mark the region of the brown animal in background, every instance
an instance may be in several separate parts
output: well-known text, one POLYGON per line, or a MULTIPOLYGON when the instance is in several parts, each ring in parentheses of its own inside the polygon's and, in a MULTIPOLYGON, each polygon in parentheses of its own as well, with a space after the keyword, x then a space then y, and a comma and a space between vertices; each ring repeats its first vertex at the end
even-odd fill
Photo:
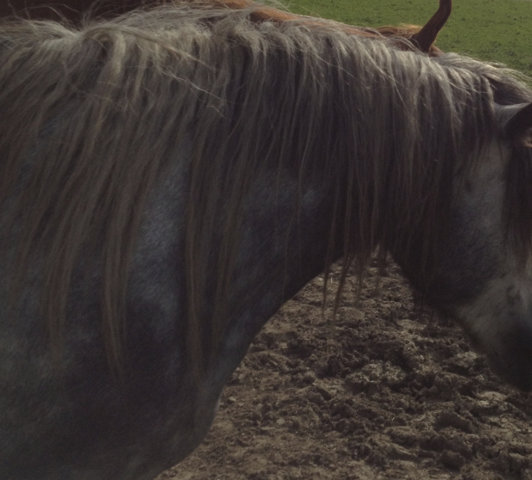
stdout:
MULTIPOLYGON (((347 33, 377 38, 386 37, 396 37, 409 40, 410 44, 401 41, 397 44, 404 49, 417 49, 432 56, 440 56, 443 52, 433 45, 439 32, 446 22, 450 15, 452 10, 452 0, 440 0, 439 7, 437 11, 424 27, 412 25, 378 27, 373 29, 342 24, 339 24, 339 29, 347 33)), ((265 6, 255 11, 251 16, 252 20, 259 22, 264 21, 280 21, 301 20, 302 16, 279 10, 269 6, 265 6)), ((231 8, 242 8, 251 6, 254 2, 247 0, 221 0, 216 2, 227 6, 231 8)), ((317 26, 320 24, 320 19, 308 17, 308 25, 317 26)))
MULTIPOLYGON (((64 19, 74 22, 79 22, 83 14, 89 12, 92 17, 103 17, 121 14, 142 6, 164 4, 167 0, 105 0, 101 1, 89 0, 65 0, 65 2, 50 0, 1 0, 0 5, 0 17, 15 15, 32 19, 46 19, 59 20, 64 19)), ((398 37, 398 39, 408 39, 410 43, 399 40, 398 45, 403 49, 417 49, 432 56, 438 56, 442 54, 441 50, 434 46, 437 35, 451 14, 452 6, 452 0, 440 0, 439 9, 423 28, 414 25, 394 26, 384 26, 373 29, 340 24, 340 28, 347 33, 378 38, 383 37, 398 37)), ((251 14, 251 19, 256 22, 271 21, 281 22, 295 20, 301 20, 302 16, 264 5, 251 14)), ((218 0, 214 3, 237 9, 249 7, 254 3, 250 0, 218 0)), ((308 17, 308 25, 320 25, 320 19, 308 17)))

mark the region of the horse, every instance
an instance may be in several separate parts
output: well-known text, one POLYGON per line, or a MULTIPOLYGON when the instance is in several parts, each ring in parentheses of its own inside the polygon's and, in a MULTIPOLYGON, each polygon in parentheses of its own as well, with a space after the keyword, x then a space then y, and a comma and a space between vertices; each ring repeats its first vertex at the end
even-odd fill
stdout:
MULTIPOLYGON (((88 13, 93 17, 106 17, 125 13, 131 10, 145 7, 150 3, 146 0, 108 0, 99 2, 94 0, 68 0, 68 3, 50 3, 50 0, 14 0, 0 5, 0 17, 6 17, 14 15, 24 16, 33 19, 41 19, 64 20, 77 23, 88 13)), ((435 40, 438 33, 446 22, 452 12, 452 0, 440 0, 439 8, 423 28, 415 25, 389 26, 378 27, 374 29, 338 24, 339 28, 351 34, 362 35, 375 38, 380 36, 406 38, 410 43, 397 43, 404 48, 416 48, 433 56, 441 55, 442 51, 434 45, 435 40)), ((291 13, 266 5, 255 6, 250 18, 254 21, 271 21, 280 22, 298 20, 303 20, 309 25, 316 23, 316 19, 291 13)), ((254 3, 250 0, 217 0, 216 4, 235 9, 250 8, 254 3)), ((150 5, 164 4, 168 0, 157 0, 150 5)))
POLYGON ((348 34, 336 21, 256 21, 252 16, 263 7, 252 5, 237 9, 207 2, 182 2, 75 27, 47 21, 7 21, 0 28, 0 478, 15 480, 150 480, 191 453, 209 431, 223 387, 244 356, 252 340, 268 319, 309 281, 339 260, 341 271, 335 303, 340 301, 342 284, 351 268, 361 273, 374 256, 392 255, 416 290, 437 310, 456 318, 501 378, 521 390, 532 389, 532 149, 532 91, 516 72, 454 54, 436 56, 399 46, 409 40, 348 34))

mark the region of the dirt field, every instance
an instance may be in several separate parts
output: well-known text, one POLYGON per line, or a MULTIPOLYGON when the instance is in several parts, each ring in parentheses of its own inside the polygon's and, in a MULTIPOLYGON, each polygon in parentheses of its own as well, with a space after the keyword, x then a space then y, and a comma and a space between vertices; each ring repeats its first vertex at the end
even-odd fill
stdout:
POLYGON ((482 359, 472 352, 460 328, 415 305, 411 292, 394 265, 390 265, 380 283, 379 291, 375 290, 375 269, 371 271, 358 306, 354 300, 354 282, 349 281, 332 342, 329 327, 321 314, 321 279, 313 281, 272 319, 250 348, 248 355, 225 390, 219 412, 210 433, 200 448, 184 462, 161 475, 160 479, 198 480, 373 479, 408 479, 519 480, 532 479, 532 398, 508 388, 490 373, 482 359))

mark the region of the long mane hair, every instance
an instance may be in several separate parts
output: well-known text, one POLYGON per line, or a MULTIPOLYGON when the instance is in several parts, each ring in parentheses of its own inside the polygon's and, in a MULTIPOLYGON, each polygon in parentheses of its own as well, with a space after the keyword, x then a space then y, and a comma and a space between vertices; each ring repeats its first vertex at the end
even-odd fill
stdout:
MULTIPOLYGON (((274 23, 249 20, 255 6, 235 10, 200 2, 187 2, 128 14, 114 20, 85 25, 77 30, 54 22, 11 22, 0 25, 0 201, 4 209, 3 230, 17 225, 18 254, 11 260, 15 284, 20 284, 36 252, 46 252, 42 311, 48 320, 52 346, 59 348, 72 274, 84 247, 100 251, 105 281, 102 296, 103 330, 109 362, 117 366, 123 361, 124 315, 128 269, 146 198, 167 169, 177 148, 187 145, 190 151, 189 186, 185 238, 188 349, 190 360, 205 369, 217 349, 228 321, 225 300, 230 289, 245 195, 264 167, 276 165, 302 181, 319 170, 336 192, 327 268, 334 259, 333 245, 343 244, 342 279, 353 261, 363 268, 376 248, 389 249, 397 240, 407 246, 411 235, 422 233, 424 256, 432 255, 450 211, 454 175, 473 166, 478 151, 495 134, 494 95, 531 99, 528 89, 504 70, 469 60, 431 59, 421 54, 398 50, 389 39, 376 40, 344 33, 335 22, 321 21, 311 27, 295 20, 274 23), (207 312, 204 295, 215 274, 215 295, 207 312), (223 212, 224 226, 221 236, 215 236, 217 221, 223 212), (214 243, 218 252, 215 265, 211 265, 214 243)), ((524 218, 522 200, 512 198, 510 211, 522 212, 511 217, 525 244, 530 245, 530 227, 518 229, 524 218)))

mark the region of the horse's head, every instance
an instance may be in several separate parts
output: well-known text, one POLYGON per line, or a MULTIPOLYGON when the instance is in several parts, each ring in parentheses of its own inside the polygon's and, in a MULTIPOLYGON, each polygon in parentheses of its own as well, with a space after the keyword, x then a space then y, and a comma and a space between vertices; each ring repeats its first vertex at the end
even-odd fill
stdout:
POLYGON ((492 142, 483 147, 477 165, 467 173, 457 172, 453 189, 453 202, 446 234, 435 260, 429 260, 429 275, 421 274, 423 261, 417 252, 408 254, 408 259, 399 259, 415 285, 425 293, 430 303, 443 309, 462 324, 477 349, 486 355, 492 368, 503 380, 520 389, 527 391, 532 390, 532 172, 532 148, 528 143, 532 125, 532 103, 509 106, 495 105, 495 118, 498 130, 492 142))

